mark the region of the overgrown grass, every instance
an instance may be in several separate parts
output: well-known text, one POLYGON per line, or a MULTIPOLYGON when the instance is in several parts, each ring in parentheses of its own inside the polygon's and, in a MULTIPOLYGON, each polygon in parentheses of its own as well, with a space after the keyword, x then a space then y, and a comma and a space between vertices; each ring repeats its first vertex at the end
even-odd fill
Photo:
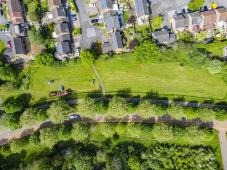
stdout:
POLYGON ((224 50, 223 49, 226 45, 227 47, 227 42, 225 41, 217 41, 207 44, 202 44, 202 43, 194 45, 198 48, 201 48, 207 51, 208 52, 212 53, 213 56, 216 56, 223 57, 224 54, 224 50))

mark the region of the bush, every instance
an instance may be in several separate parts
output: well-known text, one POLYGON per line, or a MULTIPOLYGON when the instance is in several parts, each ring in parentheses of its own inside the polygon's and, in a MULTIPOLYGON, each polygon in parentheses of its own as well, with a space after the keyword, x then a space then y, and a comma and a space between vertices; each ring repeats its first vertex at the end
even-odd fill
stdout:
POLYGON ((135 48, 133 54, 137 57, 137 61, 141 62, 145 62, 149 61, 153 62, 158 61, 161 56, 160 54, 159 47, 154 43, 150 41, 145 41, 140 44, 140 45, 135 48))
POLYGON ((53 64, 55 60, 54 61, 54 56, 50 53, 43 53, 36 56, 36 62, 41 65, 45 65, 50 66, 53 64))
POLYGON ((84 50, 82 50, 80 56, 81 61, 84 66, 89 66, 93 64, 96 58, 95 54, 93 54, 95 53, 86 49, 84 50))
POLYGON ((161 28, 163 21, 163 17, 161 16, 156 16, 152 21, 152 25, 151 23, 152 27, 152 31, 155 31, 161 28))

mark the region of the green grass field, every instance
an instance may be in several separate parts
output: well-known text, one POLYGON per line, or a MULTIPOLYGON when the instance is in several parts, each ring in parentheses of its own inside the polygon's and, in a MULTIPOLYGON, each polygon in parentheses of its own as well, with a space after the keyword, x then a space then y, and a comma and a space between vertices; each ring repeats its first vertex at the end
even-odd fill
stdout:
MULTIPOLYGON (((197 69, 189 67, 183 67, 176 63, 158 63, 154 64, 148 63, 139 64, 134 57, 129 54, 123 54, 125 55, 114 56, 114 58, 107 60, 101 59, 96 62, 96 66, 102 78, 107 94, 116 94, 119 90, 130 89, 133 95, 145 96, 148 92, 156 92, 161 96, 170 98, 181 97, 185 97, 186 100, 193 100, 202 101, 210 99, 214 99, 216 101, 226 101, 227 87, 222 78, 221 75, 211 75, 204 69, 197 69)), ((96 79, 94 74, 90 68, 84 68, 80 63, 69 62, 64 65, 52 67, 46 67, 44 66, 40 67, 32 64, 31 79, 31 84, 29 90, 25 91, 15 89, 10 86, 0 86, 0 96, 4 99, 10 96, 25 93, 30 93, 32 96, 32 105, 39 101, 45 101, 55 99, 48 96, 50 91, 58 90, 62 84, 66 89, 70 88, 75 92, 75 96, 80 97, 84 97, 89 93, 99 90, 99 85, 97 79, 94 85, 90 84, 92 79, 96 79), (48 86, 48 80, 55 80, 54 84, 48 86)))
POLYGON ((144 96, 148 92, 157 92, 161 95, 169 97, 182 96, 188 99, 210 99, 212 98, 216 100, 226 100, 227 87, 223 80, 222 80, 221 76, 209 74, 206 70, 202 70, 186 67, 179 66, 179 63, 163 63, 151 64, 147 63, 139 64, 136 61, 132 56, 128 55, 124 55, 124 57, 114 57, 113 59, 105 61, 101 60, 97 61, 96 65, 99 71, 104 83, 107 93, 115 93, 119 90, 130 88, 132 95, 137 95, 144 96))
POLYGON ((10 95, 14 95, 22 93, 30 93, 32 96, 32 103, 34 103, 40 100, 44 101, 47 100, 53 99, 54 98, 49 98, 49 92, 52 91, 59 90, 60 86, 62 85, 67 89, 72 89, 75 93, 76 96, 80 96, 87 95, 87 93, 94 91, 99 89, 98 81, 96 80, 94 85, 91 84, 91 79, 95 79, 95 75, 93 73, 91 69, 85 69, 82 65, 74 63, 68 63, 62 66, 52 67, 33 67, 31 73, 31 84, 29 90, 25 91, 19 90, 15 90, 9 87, 0 87, 0 96, 4 99, 10 96, 10 95), (48 80, 54 80, 55 82, 54 84, 48 85, 48 80))

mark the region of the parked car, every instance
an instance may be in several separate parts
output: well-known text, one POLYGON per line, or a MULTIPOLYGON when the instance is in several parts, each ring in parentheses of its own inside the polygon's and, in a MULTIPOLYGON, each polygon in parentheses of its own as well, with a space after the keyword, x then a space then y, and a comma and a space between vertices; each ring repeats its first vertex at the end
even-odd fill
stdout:
POLYGON ((68 117, 71 119, 80 119, 80 115, 77 114, 73 114, 68 117))
POLYGON ((8 48, 12 48, 12 42, 11 41, 7 41, 7 46, 8 48))
POLYGON ((91 19, 91 23, 97 23, 98 21, 98 19, 96 17, 95 19, 91 19))

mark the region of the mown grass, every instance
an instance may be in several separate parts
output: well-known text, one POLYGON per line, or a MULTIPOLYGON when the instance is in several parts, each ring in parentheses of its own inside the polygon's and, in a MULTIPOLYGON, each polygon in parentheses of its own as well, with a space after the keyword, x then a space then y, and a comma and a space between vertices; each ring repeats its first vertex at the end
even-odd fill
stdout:
POLYGON ((148 63, 138 63, 134 57, 129 54, 124 54, 123 56, 115 57, 106 61, 102 60, 97 61, 96 64, 104 83, 105 88, 107 93, 112 94, 117 93, 117 91, 125 89, 131 89, 132 95, 136 95, 145 96, 149 92, 156 92, 163 96, 166 96, 171 98, 177 96, 182 96, 188 99, 197 99, 201 100, 205 99, 226 100, 225 97, 227 92, 227 88, 221 76, 217 75, 213 75, 209 74, 207 70, 203 69, 197 69, 189 67, 184 66, 180 66, 179 63, 158 63, 154 64, 148 63))
POLYGON ((32 66, 31 73, 30 78, 31 76, 31 83, 29 89, 25 91, 21 90, 17 90, 13 88, 10 88, 10 86, 6 86, 0 87, 0 96, 4 99, 12 95, 17 95, 23 93, 30 93, 32 96, 32 104, 34 104, 39 101, 45 101, 54 99, 56 98, 50 98, 49 96, 49 92, 59 90, 60 86, 64 86, 66 88, 64 89, 69 89, 73 90, 74 94, 74 97, 86 96, 87 94, 97 90, 99 89, 98 81, 96 80, 94 85, 90 84, 92 79, 96 79, 95 76, 90 68, 86 68, 82 66, 83 65, 77 63, 71 62, 72 63, 67 63, 63 65, 60 65, 52 67, 42 66, 42 67, 34 65, 32 66), (49 85, 47 81, 53 80, 55 81, 53 84, 49 85))

